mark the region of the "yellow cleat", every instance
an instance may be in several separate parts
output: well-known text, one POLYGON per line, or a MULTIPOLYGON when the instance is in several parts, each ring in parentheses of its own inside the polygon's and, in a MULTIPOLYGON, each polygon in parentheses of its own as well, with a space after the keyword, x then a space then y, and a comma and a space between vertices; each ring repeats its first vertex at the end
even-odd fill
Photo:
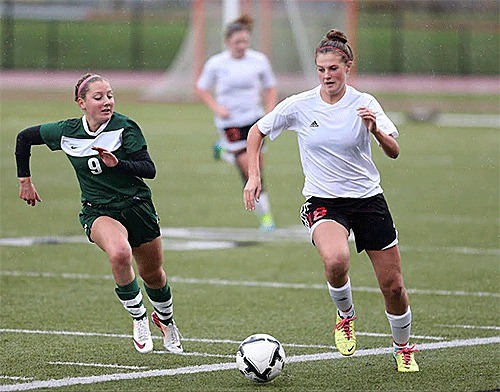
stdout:
POLYGON ((414 353, 419 351, 415 347, 415 345, 403 348, 394 352, 393 356, 396 362, 397 366, 399 372, 419 372, 419 367, 414 358, 414 353))
POLYGON ((354 325, 354 320, 358 319, 355 317, 342 319, 337 313, 336 325, 334 331, 335 344, 338 350, 342 355, 347 356, 353 355, 356 349, 356 339, 354 325))
POLYGON ((275 223, 273 217, 271 213, 267 213, 262 215, 259 217, 259 229, 263 232, 271 232, 276 228, 275 223))

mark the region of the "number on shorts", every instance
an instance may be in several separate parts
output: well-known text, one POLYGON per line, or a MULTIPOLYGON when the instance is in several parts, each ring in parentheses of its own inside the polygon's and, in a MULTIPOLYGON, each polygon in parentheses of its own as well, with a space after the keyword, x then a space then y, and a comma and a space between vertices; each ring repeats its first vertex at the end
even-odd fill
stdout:
POLYGON ((93 157, 88 160, 88 166, 91 172, 96 175, 102 173, 102 168, 98 159, 99 158, 93 157))

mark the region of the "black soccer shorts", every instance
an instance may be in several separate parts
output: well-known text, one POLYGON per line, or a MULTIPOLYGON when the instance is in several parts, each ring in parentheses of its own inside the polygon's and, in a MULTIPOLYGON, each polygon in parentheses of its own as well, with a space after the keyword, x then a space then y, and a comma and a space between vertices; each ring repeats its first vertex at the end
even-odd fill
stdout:
POLYGON ((311 197, 301 206, 300 215, 303 225, 309 229, 311 236, 315 228, 323 221, 334 221, 340 224, 346 228, 349 233, 351 229, 354 234, 357 252, 359 253, 364 250, 382 250, 390 247, 396 245, 398 241, 397 234, 388 206, 382 193, 366 198, 325 198, 311 197))

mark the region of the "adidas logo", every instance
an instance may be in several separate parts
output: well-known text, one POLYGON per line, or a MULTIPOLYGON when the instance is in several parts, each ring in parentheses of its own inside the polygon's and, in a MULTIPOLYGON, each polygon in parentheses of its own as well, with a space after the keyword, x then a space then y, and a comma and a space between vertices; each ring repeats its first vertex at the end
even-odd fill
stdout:
POLYGON ((319 124, 314 120, 310 125, 310 127, 319 127, 319 124))

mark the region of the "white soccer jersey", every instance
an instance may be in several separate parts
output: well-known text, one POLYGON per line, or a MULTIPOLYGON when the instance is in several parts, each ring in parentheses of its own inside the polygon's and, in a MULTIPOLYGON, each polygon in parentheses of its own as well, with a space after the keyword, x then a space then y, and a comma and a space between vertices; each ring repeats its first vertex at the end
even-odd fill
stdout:
POLYGON ((215 117, 215 124, 219 129, 249 125, 264 115, 265 112, 261 102, 261 89, 276 86, 276 79, 266 55, 251 49, 247 49, 243 58, 239 59, 233 58, 227 50, 211 57, 207 61, 197 82, 197 87, 208 91, 215 87, 215 97, 218 103, 228 109, 231 117, 225 118, 215 117))
POLYGON ((333 105, 323 101, 320 95, 320 86, 311 90, 289 97, 277 105, 275 109, 257 122, 259 130, 273 140, 283 131, 288 129, 296 132, 303 171, 305 178, 303 194, 306 198, 313 196, 327 198, 366 198, 382 192, 379 173, 372 159, 370 144, 370 133, 357 113, 357 108, 364 105, 376 113, 377 125, 382 132, 397 137, 399 133, 393 123, 386 115, 380 105, 373 96, 358 91, 349 85, 343 97, 333 105))

